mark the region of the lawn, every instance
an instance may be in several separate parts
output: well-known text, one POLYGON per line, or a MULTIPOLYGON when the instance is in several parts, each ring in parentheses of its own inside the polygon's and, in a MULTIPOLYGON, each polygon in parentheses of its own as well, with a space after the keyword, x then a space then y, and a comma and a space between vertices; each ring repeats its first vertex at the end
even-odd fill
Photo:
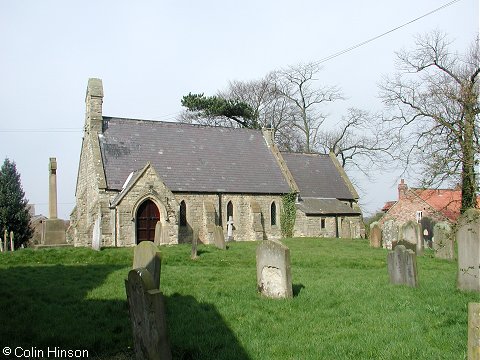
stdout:
MULTIPOLYGON (((370 249, 366 240, 324 239, 288 239, 283 242, 290 248, 291 254, 294 298, 289 300, 266 300, 256 293, 255 242, 230 243, 227 252, 208 246, 199 246, 199 259, 191 261, 189 245, 162 247, 161 289, 165 295, 170 342, 174 359, 465 359, 467 336, 467 303, 480 300, 478 293, 456 291, 456 263, 435 259, 430 252, 418 259, 419 288, 389 285, 386 267, 386 250, 370 249)), ((64 349, 88 349, 90 359, 130 359, 133 355, 133 346, 124 286, 124 282, 133 260, 133 248, 104 249, 100 252, 82 248, 66 249, 23 250, 13 253, 0 253, 0 346, 33 350, 57 347, 64 349)))

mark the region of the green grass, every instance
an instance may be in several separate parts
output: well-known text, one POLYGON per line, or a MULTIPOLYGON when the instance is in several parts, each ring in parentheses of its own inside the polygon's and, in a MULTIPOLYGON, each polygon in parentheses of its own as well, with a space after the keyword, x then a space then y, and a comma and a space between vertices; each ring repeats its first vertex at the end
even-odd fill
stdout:
MULTIPOLYGON (((291 250, 294 298, 289 300, 264 299, 256 293, 255 242, 232 243, 226 252, 207 246, 199 246, 199 259, 191 261, 189 245, 162 247, 161 289, 165 295, 170 341, 174 359, 466 359, 467 303, 480 300, 478 293, 456 291, 456 263, 435 259, 430 252, 418 259, 419 288, 390 285, 386 268, 386 250, 371 249, 365 240, 311 239, 289 239, 284 242, 291 250)), ((107 359, 131 359, 133 346, 124 285, 133 257, 133 248, 118 248, 95 252, 89 249, 62 249, 24 250, 13 253, 0 253, 0 346, 44 349, 55 346, 65 349, 89 349, 90 358, 107 359)))

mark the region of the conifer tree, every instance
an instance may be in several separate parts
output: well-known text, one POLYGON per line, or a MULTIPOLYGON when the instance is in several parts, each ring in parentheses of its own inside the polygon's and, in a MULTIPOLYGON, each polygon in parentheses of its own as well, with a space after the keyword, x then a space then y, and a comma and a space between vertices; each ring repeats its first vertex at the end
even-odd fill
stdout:
POLYGON ((25 196, 20 179, 20 174, 17 172, 15 163, 6 158, 0 170, 0 227, 2 238, 5 228, 8 232, 13 231, 14 237, 15 248, 19 247, 30 239, 33 233, 30 223, 30 215, 27 207, 28 201, 25 196))

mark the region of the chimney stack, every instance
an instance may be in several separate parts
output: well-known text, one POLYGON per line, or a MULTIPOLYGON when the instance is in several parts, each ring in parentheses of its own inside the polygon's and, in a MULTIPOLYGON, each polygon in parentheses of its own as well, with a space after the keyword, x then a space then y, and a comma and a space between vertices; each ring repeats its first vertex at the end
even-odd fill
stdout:
POLYGON ((408 186, 405 184, 404 179, 401 179, 401 181, 399 185, 398 186, 398 198, 399 200, 404 198, 406 197, 406 193, 408 189, 408 186))

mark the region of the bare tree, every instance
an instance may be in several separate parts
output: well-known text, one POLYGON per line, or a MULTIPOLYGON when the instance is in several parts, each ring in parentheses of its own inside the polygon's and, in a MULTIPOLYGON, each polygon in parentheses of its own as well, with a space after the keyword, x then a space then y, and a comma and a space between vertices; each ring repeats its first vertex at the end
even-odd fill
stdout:
POLYGON ((396 131, 403 137, 405 165, 409 167, 419 165, 422 173, 422 179, 425 186, 437 186, 447 181, 454 182, 461 182, 462 190, 462 210, 476 206, 477 181, 475 174, 475 158, 479 152, 479 83, 480 61, 478 44, 477 40, 470 50, 463 55, 451 51, 451 44, 444 33, 435 32, 416 38, 415 47, 408 51, 404 50, 397 53, 397 72, 394 77, 386 77, 381 85, 381 96, 384 102, 393 111, 390 121, 396 125, 396 131))
POLYGON ((341 92, 336 86, 316 85, 315 82, 319 80, 316 77, 321 68, 315 63, 309 63, 290 67, 286 69, 273 72, 271 76, 274 86, 275 93, 281 98, 287 100, 287 110, 288 122, 302 135, 304 142, 304 151, 308 153, 314 151, 314 147, 316 143, 320 128, 326 118, 326 114, 322 112, 322 105, 337 100, 343 99, 341 92))
POLYGON ((317 140, 316 148, 322 152, 334 152, 343 167, 347 169, 356 169, 362 172, 365 176, 369 177, 372 169, 386 169, 390 163, 396 159, 395 151, 395 145, 398 141, 388 128, 385 127, 381 117, 377 115, 373 115, 366 111, 355 108, 349 108, 346 116, 343 116, 341 121, 337 123, 334 129, 321 130, 317 140))

